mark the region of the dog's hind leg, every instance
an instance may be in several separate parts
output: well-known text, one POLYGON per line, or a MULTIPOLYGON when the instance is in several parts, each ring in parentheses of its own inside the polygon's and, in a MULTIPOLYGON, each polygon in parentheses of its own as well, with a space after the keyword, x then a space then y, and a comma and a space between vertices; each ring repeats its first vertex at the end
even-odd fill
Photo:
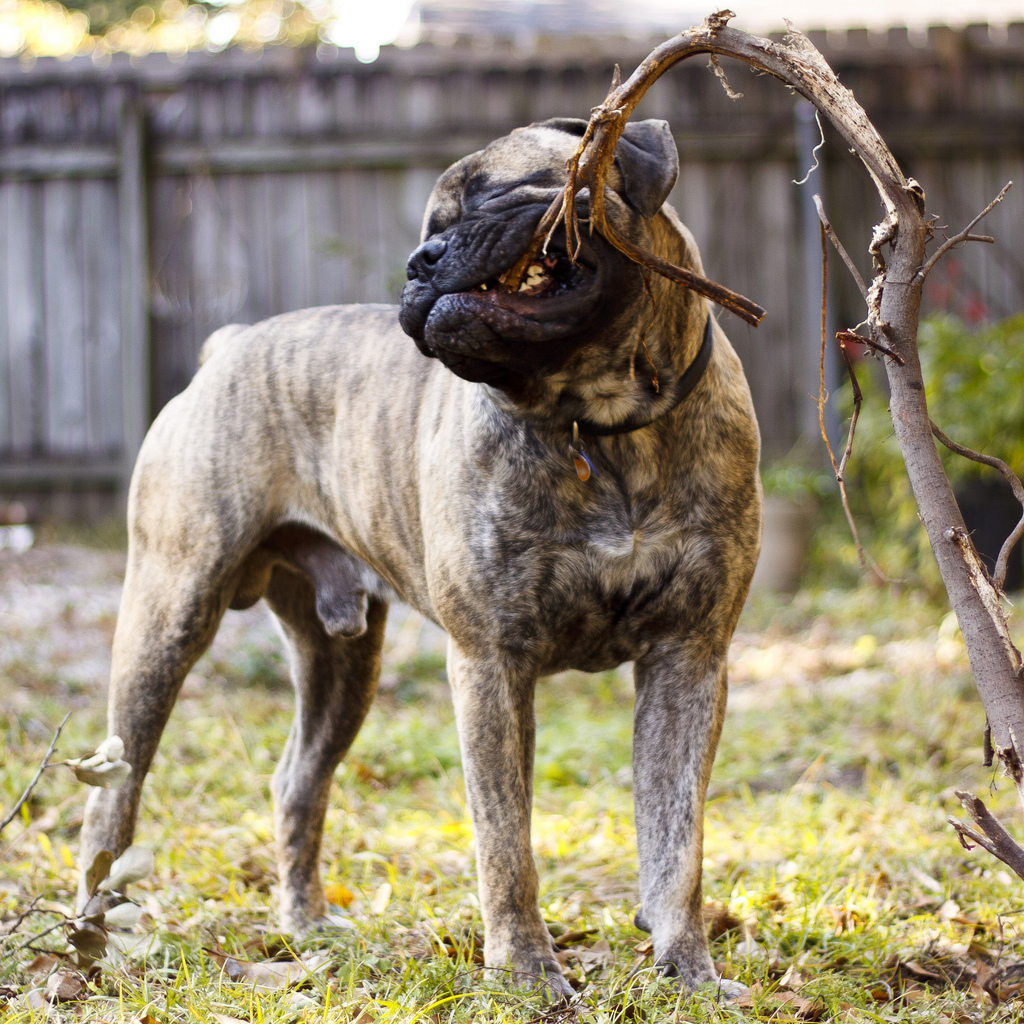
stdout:
POLYGON ((368 596, 365 631, 356 637, 330 636, 318 612, 317 591, 309 575, 281 566, 274 569, 265 598, 281 623, 289 650, 291 672, 296 692, 296 714, 284 751, 272 781, 277 854, 280 882, 280 913, 283 930, 302 935, 324 915, 326 907, 320 872, 320 855, 323 830, 333 772, 358 733, 372 702, 379 677, 387 604, 376 597, 368 596))
POLYGON ((81 837, 79 904, 85 902, 84 875, 97 852, 107 850, 118 856, 132 843, 142 786, 184 678, 212 640, 224 611, 223 585, 218 585, 217 559, 193 556, 185 568, 180 560, 146 549, 143 541, 134 538, 114 637, 108 707, 108 735, 119 735, 125 744, 125 758, 133 770, 120 790, 93 788, 87 801, 81 837))

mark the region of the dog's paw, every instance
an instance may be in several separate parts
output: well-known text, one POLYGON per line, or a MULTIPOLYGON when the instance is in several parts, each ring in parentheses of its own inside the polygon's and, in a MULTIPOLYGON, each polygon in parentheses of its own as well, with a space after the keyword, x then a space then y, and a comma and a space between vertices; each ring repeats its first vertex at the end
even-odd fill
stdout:
POLYGON ((555 1005, 565 1005, 576 998, 576 993, 563 974, 559 964, 553 960, 544 960, 532 974, 532 980, 528 978, 521 979, 536 986, 543 998, 555 1005))
POLYGON ((742 983, 720 976, 716 981, 706 983, 695 990, 700 994, 708 996, 717 1002, 725 1004, 732 1003, 749 994, 749 988, 742 983))
POLYGON ((676 980, 689 992, 713 990, 723 984, 727 985, 732 984, 719 976, 706 950, 691 949, 685 952, 665 952, 655 957, 655 967, 663 977, 676 980))
POLYGON ((576 993, 563 974, 560 964, 550 955, 527 955, 518 957, 509 957, 493 962, 489 961, 489 966, 505 974, 511 987, 517 987, 536 990, 544 999, 554 1004, 566 1004, 576 997, 576 993))
POLYGON ((355 929, 357 927, 355 923, 346 913, 342 907, 328 903, 324 914, 318 917, 312 921, 310 931, 318 933, 355 929))

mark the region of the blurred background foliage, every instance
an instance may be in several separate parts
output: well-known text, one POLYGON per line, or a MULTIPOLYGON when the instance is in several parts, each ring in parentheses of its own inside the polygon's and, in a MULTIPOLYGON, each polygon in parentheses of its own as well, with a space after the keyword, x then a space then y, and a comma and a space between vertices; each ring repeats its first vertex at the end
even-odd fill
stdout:
MULTIPOLYGON (((1018 475, 1024 471, 1024 314, 973 329, 954 317, 942 315, 922 320, 918 338, 931 418, 950 439, 982 453, 1002 458, 1018 475)), ((943 584, 917 509, 888 411, 888 389, 883 366, 874 359, 863 359, 857 370, 864 397, 853 452, 846 476, 850 501, 865 547, 891 580, 924 587, 938 595, 943 584)), ((821 526, 812 540, 809 574, 820 583, 854 584, 859 573, 857 554, 840 506, 837 486, 830 476, 790 464, 773 467, 764 474, 765 492, 818 503, 821 526)), ((1001 476, 994 470, 939 448, 945 468, 977 543, 983 527, 972 521, 971 510, 978 506, 991 514, 1003 498, 1001 476)), ((852 391, 847 383, 835 397, 847 422, 852 409, 852 391)), ((1010 499, 1007 514, 1016 519, 1020 514, 1010 499)))
MULTIPOLYGON (((231 44, 254 50, 270 44, 302 45, 352 45, 350 38, 357 38, 370 20, 382 39, 395 37, 408 17, 412 0, 384 0, 372 5, 359 5, 349 0, 150 0, 68 0, 64 4, 49 0, 0 0, 0 57, 19 56, 23 59, 88 55, 101 64, 116 51, 139 57, 151 52, 166 52, 173 58, 195 50, 219 51, 231 44)), ((365 56, 370 59, 376 56, 376 48, 365 56)))

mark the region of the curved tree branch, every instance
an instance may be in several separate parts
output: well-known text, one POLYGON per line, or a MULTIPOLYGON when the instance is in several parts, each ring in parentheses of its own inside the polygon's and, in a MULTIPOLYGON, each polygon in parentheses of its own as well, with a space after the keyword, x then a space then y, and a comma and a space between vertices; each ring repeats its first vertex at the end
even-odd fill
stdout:
MULTIPOLYGON (((1010 638, 998 590, 984 570, 968 534, 933 439, 917 345, 917 332, 924 275, 948 246, 941 246, 928 263, 924 251, 933 232, 925 213, 925 192, 914 179, 905 177, 896 160, 860 105, 805 36, 792 30, 783 43, 758 38, 728 27, 731 12, 722 10, 656 48, 626 81, 613 88, 602 104, 594 108, 586 134, 569 164, 566 190, 542 218, 532 246, 505 278, 514 282, 560 222, 564 222, 570 254, 578 237, 575 196, 585 186, 590 193, 590 231, 598 230, 618 246, 624 242, 609 228, 605 213, 605 184, 617 143, 628 120, 651 85, 675 63, 700 53, 732 57, 775 77, 811 102, 863 163, 883 203, 885 217, 874 229, 870 248, 876 272, 866 291, 867 320, 872 338, 888 347, 885 365, 891 390, 890 413, 917 504, 964 638, 976 682, 991 728, 993 746, 1005 773, 1012 778, 1024 803, 1024 772, 1015 737, 1024 737, 1024 681, 1021 677, 1021 657, 1010 638)), ((683 270, 651 261, 644 264, 708 295, 689 280, 683 270)), ((651 256, 634 248, 626 254, 643 262, 651 256)), ((961 235, 968 241, 974 221, 961 235)))

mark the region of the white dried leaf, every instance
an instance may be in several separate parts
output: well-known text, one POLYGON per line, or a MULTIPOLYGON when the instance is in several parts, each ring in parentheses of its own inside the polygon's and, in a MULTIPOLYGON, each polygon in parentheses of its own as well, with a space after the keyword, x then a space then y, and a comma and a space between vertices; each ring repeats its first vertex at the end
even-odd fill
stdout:
POLYGON ((96 748, 95 755, 101 755, 105 760, 114 762, 122 759, 125 751, 124 743, 119 736, 114 735, 109 737, 105 740, 96 748))
POLYGON ((119 958, 139 958, 154 955, 160 945, 159 937, 153 933, 140 934, 112 931, 107 934, 107 960, 115 963, 114 957, 115 953, 119 958))
POLYGON ((141 880, 149 876, 154 870, 154 854, 150 848, 139 845, 132 845, 111 865, 108 877, 99 885, 100 890, 122 891, 127 885, 141 880))
POLYGON ((583 965, 588 968, 608 966, 613 960, 613 954, 608 939, 602 939, 589 948, 583 948, 575 951, 576 956, 583 965))
POLYGON ((105 788, 120 788, 131 773, 131 765, 122 759, 124 748, 123 740, 116 736, 111 736, 102 742, 94 753, 88 757, 71 759, 65 762, 74 772, 79 781, 93 786, 105 788))
MULTIPOLYGON (((51 1016, 53 1011, 51 1005, 47 1002, 44 990, 40 988, 33 988, 26 991, 16 1000, 8 1005, 7 1009, 12 1011, 25 1010, 34 1011, 38 1014, 41 1013, 44 1018, 51 1016)), ((32 1019, 36 1019, 33 1015, 32 1019)))
POLYGON ((45 990, 47 999, 54 1002, 62 1002, 80 999, 85 986, 85 980, 81 975, 63 970, 57 970, 48 980, 45 990))
POLYGON ((300 984, 329 964, 330 958, 326 956, 318 956, 304 962, 256 962, 227 957, 223 959, 222 968, 227 977, 234 981, 250 983, 262 988, 276 989, 285 988, 300 984))
POLYGON ((320 923, 327 928, 350 929, 356 929, 357 926, 353 920, 338 913, 327 913, 320 919, 320 923))
POLYGON ((126 902, 116 906, 104 914, 104 925, 108 928, 127 930, 134 928, 138 923, 142 914, 142 908, 131 902, 126 902))
POLYGON ((372 914, 377 915, 383 914, 390 901, 392 893, 392 885, 388 882, 384 882, 376 889, 370 908, 372 914))
POLYGON ((124 784, 131 772, 131 766, 125 761, 103 762, 95 766, 91 766, 84 763, 78 765, 70 761, 68 763, 79 781, 91 786, 97 787, 118 789, 124 784))

